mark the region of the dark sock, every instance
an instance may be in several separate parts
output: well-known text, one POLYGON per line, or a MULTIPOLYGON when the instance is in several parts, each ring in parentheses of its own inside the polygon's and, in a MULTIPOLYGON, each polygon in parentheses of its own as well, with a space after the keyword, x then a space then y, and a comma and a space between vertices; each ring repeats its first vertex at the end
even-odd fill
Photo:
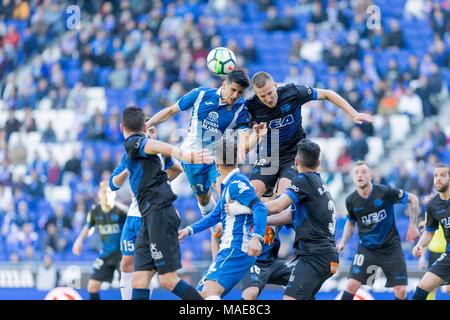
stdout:
POLYGON ((429 293, 429 292, 426 291, 418 287, 417 287, 415 292, 413 296, 413 300, 426 300, 429 293))
POLYGON ((343 291, 343 293, 341 299, 342 300, 352 300, 354 299, 354 295, 356 294, 353 294, 347 291, 343 291))
POLYGON ((133 288, 132 293, 132 299, 130 300, 149 300, 150 295, 150 291, 149 289, 133 288))
POLYGON ((172 291, 173 293, 179 297, 184 300, 203 300, 203 299, 199 293, 191 286, 184 281, 180 280, 172 291))
POLYGON ((99 292, 94 292, 96 293, 90 292, 89 293, 89 299, 92 300, 100 300, 100 296, 99 292))

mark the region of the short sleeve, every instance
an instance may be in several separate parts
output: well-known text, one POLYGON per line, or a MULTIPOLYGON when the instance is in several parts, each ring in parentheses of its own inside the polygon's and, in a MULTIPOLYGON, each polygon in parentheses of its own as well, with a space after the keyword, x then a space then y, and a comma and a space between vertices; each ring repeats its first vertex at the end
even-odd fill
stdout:
POLYGON ((200 88, 195 88, 190 91, 190 92, 186 94, 182 97, 176 102, 176 105, 180 111, 184 111, 190 109, 195 103, 200 93, 200 88))
POLYGON ((433 232, 437 230, 439 226, 439 221, 436 220, 433 216, 430 207, 428 207, 426 211, 426 223, 425 227, 426 231, 431 232, 433 232))
POLYGON ((389 187, 389 189, 387 191, 387 198, 391 201, 395 203, 406 203, 408 200, 408 196, 407 192, 406 192, 401 189, 400 189, 389 187))
POLYGON ((308 86, 302 85, 296 85, 296 88, 298 93, 298 97, 302 102, 302 104, 308 102, 312 100, 317 100, 317 90, 314 88, 308 86))
POLYGON ((95 208, 95 206, 93 206, 89 212, 88 212, 86 220, 86 226, 89 228, 93 227, 95 225, 95 221, 93 212, 95 208))
POLYGON ((305 185, 306 179, 303 175, 297 175, 292 181, 291 185, 288 188, 285 192, 286 196, 287 194, 295 204, 307 198, 307 193, 304 191, 307 190, 307 186, 305 185))
POLYGON ((357 221, 356 215, 355 217, 353 210, 353 207, 351 203, 350 197, 347 197, 345 203, 346 203, 347 215, 347 220, 353 223, 356 223, 357 221))
POLYGON ((131 159, 135 159, 144 157, 144 158, 148 157, 144 150, 145 150, 145 146, 149 139, 146 136, 142 135, 135 135, 137 136, 130 137, 126 142, 125 148, 128 155, 131 159))
POLYGON ((229 187, 229 192, 230 198, 235 200, 247 207, 252 208, 254 204, 255 204, 261 201, 257 196, 252 185, 251 185, 249 181, 242 179, 238 180, 232 181, 229 187))

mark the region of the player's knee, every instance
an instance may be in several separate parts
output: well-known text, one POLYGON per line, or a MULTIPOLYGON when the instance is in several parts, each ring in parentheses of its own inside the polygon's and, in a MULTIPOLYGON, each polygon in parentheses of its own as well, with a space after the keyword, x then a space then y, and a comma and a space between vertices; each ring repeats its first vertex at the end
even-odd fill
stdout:
POLYGON ((245 289, 242 294, 243 299, 246 300, 256 300, 258 296, 259 290, 257 287, 251 287, 246 289, 245 289))
POLYGON ((171 291, 175 288, 180 279, 177 277, 175 273, 167 273, 169 274, 160 275, 159 278, 160 285, 164 288, 171 291))
POLYGON ((394 287, 395 296, 398 298, 403 299, 405 299, 407 294, 406 291, 406 287, 404 286, 398 286, 394 287))
POLYGON ((133 273, 132 282, 132 287, 135 288, 144 289, 149 287, 150 278, 143 272, 135 272, 133 273))
POLYGON ((123 272, 127 272, 128 273, 133 272, 134 268, 134 264, 133 257, 131 256, 123 256, 121 262, 120 266, 120 270, 123 272))
POLYGON ((348 282, 347 287, 347 291, 353 294, 355 294, 361 286, 361 282, 357 281, 353 279, 350 279, 348 282))
POLYGON ((210 195, 208 194, 200 194, 202 195, 198 195, 198 201, 200 205, 205 206, 209 203, 210 199, 210 195))

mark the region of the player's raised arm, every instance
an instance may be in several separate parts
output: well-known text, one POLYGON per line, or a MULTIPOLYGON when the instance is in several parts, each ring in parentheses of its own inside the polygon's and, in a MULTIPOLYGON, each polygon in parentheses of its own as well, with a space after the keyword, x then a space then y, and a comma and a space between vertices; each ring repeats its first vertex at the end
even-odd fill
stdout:
POLYGON ((183 151, 182 149, 160 141, 151 139, 149 139, 145 142, 144 151, 147 154, 157 154, 159 153, 163 155, 173 157, 178 159, 190 163, 203 164, 210 164, 214 162, 214 158, 211 153, 207 150, 193 151, 183 151))
POLYGON ((155 126, 170 119, 174 115, 180 111, 176 104, 170 106, 163 109, 150 118, 146 123, 147 128, 148 127, 155 126))
POLYGON ((179 99, 176 103, 162 110, 157 113, 146 122, 147 127, 155 126, 169 119, 178 112, 187 110, 194 106, 194 105, 199 97, 201 101, 200 93, 201 91, 197 88, 192 90, 179 99))
POLYGON ((332 90, 322 89, 316 89, 317 93, 317 100, 327 100, 331 102, 344 111, 355 123, 360 124, 363 122, 367 122, 372 123, 375 121, 374 117, 369 114, 361 113, 356 110, 343 98, 337 93, 332 90))

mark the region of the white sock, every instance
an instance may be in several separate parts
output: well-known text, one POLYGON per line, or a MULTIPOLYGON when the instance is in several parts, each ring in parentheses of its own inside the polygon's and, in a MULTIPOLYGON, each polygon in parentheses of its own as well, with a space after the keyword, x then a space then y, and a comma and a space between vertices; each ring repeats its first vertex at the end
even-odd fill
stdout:
POLYGON ((121 272, 120 287, 121 294, 122 298, 122 300, 131 300, 132 294, 132 278, 133 272, 121 272))
POLYGON ((203 216, 207 215, 210 212, 216 207, 216 203, 215 199, 211 196, 210 201, 205 205, 204 206, 199 203, 198 204, 198 205, 203 216))

